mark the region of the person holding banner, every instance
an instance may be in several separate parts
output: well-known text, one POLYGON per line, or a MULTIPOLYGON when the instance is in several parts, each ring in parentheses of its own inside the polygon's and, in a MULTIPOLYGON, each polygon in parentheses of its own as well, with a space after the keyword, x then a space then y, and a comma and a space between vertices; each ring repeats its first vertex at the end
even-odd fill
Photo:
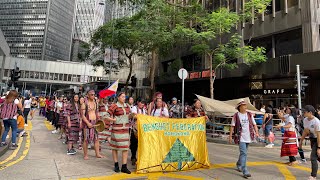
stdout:
POLYGON ((235 144, 239 144, 239 149, 240 151, 239 158, 236 164, 237 165, 237 169, 238 171, 243 173, 244 178, 252 177, 248 170, 246 165, 247 159, 247 153, 250 142, 251 143, 255 140, 255 136, 259 136, 258 129, 255 121, 253 115, 249 112, 247 112, 247 107, 246 103, 243 99, 241 102, 237 104, 236 108, 239 112, 235 113, 232 120, 230 130, 229 143, 233 142, 232 141, 234 131, 234 140, 235 144))
MULTIPOLYGON (((136 119, 137 118, 133 117, 132 132, 131 130, 130 137, 130 143, 131 157, 132 165, 135 165, 137 160, 136 155, 137 150, 138 146, 137 130, 136 119)), ((145 105, 145 101, 141 99, 138 99, 137 101, 137 105, 132 107, 131 111, 134 115, 141 114, 146 114, 146 111, 144 107, 145 105)))
POLYGON ((162 98, 156 98, 155 104, 156 106, 151 112, 151 116, 160 117, 165 117, 169 118, 169 112, 167 108, 168 107, 164 107, 163 104, 162 98))
MULTIPOLYGON (((156 92, 153 97, 153 101, 149 103, 147 110, 148 108, 148 115, 153 115, 151 114, 154 110, 155 112, 156 107, 156 103, 157 99, 161 99, 162 100, 162 93, 160 92, 156 92)), ((162 101, 162 102, 161 107, 164 108, 168 108, 167 104, 166 103, 162 101)))
POLYGON ((107 113, 107 117, 106 119, 113 122, 113 124, 111 130, 111 137, 110 146, 112 150, 113 159, 115 164, 114 165, 114 171, 116 172, 120 172, 118 160, 118 151, 122 151, 122 165, 121 172, 129 174, 131 174, 127 167, 127 162, 130 136, 129 135, 129 131, 130 125, 129 123, 130 109, 129 105, 125 103, 126 96, 124 92, 122 92, 118 94, 118 101, 116 104, 112 104, 108 110, 107 113))
POLYGON ((206 114, 201 105, 201 103, 199 99, 194 99, 194 103, 192 107, 193 108, 188 108, 187 112, 186 117, 189 118, 197 117, 206 116, 207 120, 209 118, 206 115, 206 114))

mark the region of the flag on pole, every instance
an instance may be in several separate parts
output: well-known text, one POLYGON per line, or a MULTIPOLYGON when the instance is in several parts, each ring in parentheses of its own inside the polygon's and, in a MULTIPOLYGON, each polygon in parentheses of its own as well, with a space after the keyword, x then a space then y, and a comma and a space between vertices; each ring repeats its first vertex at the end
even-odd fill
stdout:
POLYGON ((116 81, 107 88, 103 90, 102 89, 99 93, 99 96, 102 98, 104 98, 108 96, 112 96, 112 95, 116 94, 118 86, 118 84, 119 80, 116 81))

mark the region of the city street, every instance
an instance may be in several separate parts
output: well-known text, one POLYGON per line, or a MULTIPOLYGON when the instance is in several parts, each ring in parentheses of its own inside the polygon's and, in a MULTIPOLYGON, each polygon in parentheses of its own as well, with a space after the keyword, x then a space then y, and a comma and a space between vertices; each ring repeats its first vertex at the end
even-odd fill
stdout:
MULTIPOLYGON (((235 164, 238 154, 238 150, 237 146, 231 145, 208 143, 210 161, 211 165, 210 169, 201 169, 192 171, 173 173, 129 174, 117 174, 113 172, 113 164, 111 156, 111 151, 104 148, 102 150, 103 154, 106 155, 106 159, 95 159, 93 150, 91 150, 89 160, 83 160, 82 151, 73 156, 66 155, 66 146, 58 139, 58 135, 51 134, 52 126, 45 121, 43 117, 37 117, 28 125, 29 136, 24 138, 23 141, 19 138, 19 148, 15 150, 9 150, 4 156, 0 157, 0 179, 7 180, 60 179, 106 179, 110 180, 123 179, 243 179, 240 173, 235 170, 235 164)), ((287 158, 279 158, 280 150, 279 146, 272 149, 267 149, 263 147, 250 147, 248 163, 249 169, 253 177, 250 179, 271 179, 275 180, 286 179, 307 179, 310 170, 309 166, 311 166, 310 162, 292 167, 285 165, 287 158)), ((306 147, 306 155, 308 158, 310 151, 306 147)), ((134 171, 134 167, 129 164, 129 169, 134 171)))

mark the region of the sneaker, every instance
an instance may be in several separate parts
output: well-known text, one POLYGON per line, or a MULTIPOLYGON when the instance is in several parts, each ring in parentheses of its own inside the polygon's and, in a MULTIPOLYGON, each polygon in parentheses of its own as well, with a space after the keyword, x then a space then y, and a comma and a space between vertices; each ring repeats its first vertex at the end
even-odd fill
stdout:
POLYGON ((1 142, 0 147, 6 146, 8 144, 5 142, 1 142))
POLYGON ((19 146, 16 144, 12 144, 11 147, 13 149, 15 149, 19 146))
POLYGON ((307 179, 310 180, 316 180, 316 177, 311 176, 307 179))
POLYGON ((73 149, 71 149, 67 151, 67 155, 75 155, 76 153, 77 152, 73 151, 73 149))
POLYGON ((25 132, 26 131, 23 131, 19 133, 19 137, 22 137, 25 132))
POLYGON ((307 162, 307 160, 306 159, 302 159, 298 162, 301 164, 306 164, 307 162))
POLYGON ((273 148, 273 145, 271 144, 269 144, 264 147, 266 148, 273 148))
POLYGON ((52 133, 53 134, 57 134, 59 132, 57 130, 53 130, 52 133))
POLYGON ((249 177, 251 177, 251 174, 244 174, 243 177, 247 179, 249 177))
POLYGON ((121 171, 122 173, 131 174, 131 171, 127 169, 127 167, 123 165, 121 169, 121 171))

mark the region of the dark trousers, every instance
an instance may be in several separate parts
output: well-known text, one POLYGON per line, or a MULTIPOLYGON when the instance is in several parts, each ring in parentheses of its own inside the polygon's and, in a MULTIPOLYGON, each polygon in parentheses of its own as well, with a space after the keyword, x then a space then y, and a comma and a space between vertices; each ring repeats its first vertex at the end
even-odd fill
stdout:
POLYGON ((318 157, 317 152, 318 148, 317 139, 315 138, 310 138, 311 145, 312 151, 310 155, 310 158, 312 167, 311 176, 316 177, 317 177, 318 165, 319 158, 318 157))
POLYGON ((39 117, 41 115, 45 117, 46 117, 46 112, 45 107, 40 107, 39 113, 39 117))
POLYGON ((296 159, 295 156, 289 156, 289 162, 293 162, 297 160, 296 159))
POLYGON ((135 136, 133 130, 131 130, 130 143, 130 148, 132 156, 131 155, 131 160, 136 159, 136 154, 138 146, 138 140, 135 136))
POLYGON ((27 124, 27 121, 30 110, 30 108, 25 108, 23 112, 23 115, 25 120, 25 124, 27 124))
POLYGON ((55 116, 53 125, 55 126, 56 130, 60 128, 60 126, 58 124, 60 115, 58 114, 60 113, 55 113, 55 116))
POLYGON ((54 111, 48 111, 47 116, 48 121, 53 122, 54 122, 54 111))

